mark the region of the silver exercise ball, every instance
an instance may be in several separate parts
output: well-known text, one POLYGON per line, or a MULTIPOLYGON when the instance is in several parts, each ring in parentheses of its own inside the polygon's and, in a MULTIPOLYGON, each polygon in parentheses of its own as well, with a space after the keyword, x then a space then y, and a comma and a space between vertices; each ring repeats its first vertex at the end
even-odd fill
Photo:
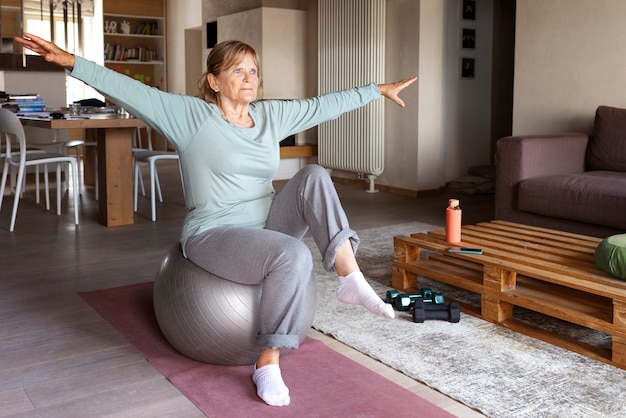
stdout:
MULTIPOLYGON (((197 266, 182 255, 180 244, 176 244, 169 251, 162 262, 155 279, 153 297, 154 309, 159 326, 165 337, 175 349, 189 358, 206 363, 224 365, 239 365, 254 364, 259 352, 256 342, 259 326, 259 309, 262 285, 246 285, 233 282, 214 275, 197 266)), ((317 301, 317 292, 315 280, 311 275, 303 308, 304 315, 299 335, 301 343, 313 322, 317 301)))

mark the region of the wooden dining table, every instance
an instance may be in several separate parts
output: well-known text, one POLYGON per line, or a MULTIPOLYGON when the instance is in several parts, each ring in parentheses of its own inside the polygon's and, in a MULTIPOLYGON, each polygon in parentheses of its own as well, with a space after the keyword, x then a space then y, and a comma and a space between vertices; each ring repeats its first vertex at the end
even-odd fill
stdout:
POLYGON ((47 117, 20 117, 23 125, 51 129, 84 129, 90 138, 97 142, 97 146, 99 194, 98 217, 100 223, 108 227, 134 224, 133 189, 133 166, 132 145, 133 129, 147 127, 145 123, 139 119, 129 116, 112 113, 95 114, 77 116, 61 119, 54 119, 47 117))

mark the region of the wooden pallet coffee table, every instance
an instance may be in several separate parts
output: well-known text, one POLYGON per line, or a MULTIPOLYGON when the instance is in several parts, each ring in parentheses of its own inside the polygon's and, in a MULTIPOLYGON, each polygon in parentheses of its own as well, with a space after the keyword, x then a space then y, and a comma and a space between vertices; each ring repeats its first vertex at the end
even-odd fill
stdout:
POLYGON ((443 230, 394 237, 394 260, 392 268, 392 287, 402 291, 412 291, 418 288, 418 276, 430 278, 480 295, 480 306, 460 302, 464 312, 513 330, 621 368, 626 369, 626 282, 611 278, 594 266, 593 253, 601 239, 501 221, 493 221, 462 227, 462 245, 483 248, 483 255, 471 255, 446 252, 448 245, 443 230), (539 328, 515 318, 514 307, 520 307, 611 335, 611 349, 602 348, 539 328), (433 252, 427 257, 420 250, 433 252))

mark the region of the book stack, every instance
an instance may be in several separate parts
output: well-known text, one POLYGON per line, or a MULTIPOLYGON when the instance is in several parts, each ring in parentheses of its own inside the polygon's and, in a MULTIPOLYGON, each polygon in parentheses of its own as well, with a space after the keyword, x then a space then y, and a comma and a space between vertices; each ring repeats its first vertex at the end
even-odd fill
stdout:
POLYGON ((107 43, 105 46, 104 57, 106 61, 139 61, 146 62, 159 60, 156 51, 141 47, 133 48, 125 48, 120 45, 112 44, 107 43))
POLYGON ((137 35, 142 35, 155 36, 159 35, 158 28, 158 23, 156 22, 142 22, 137 25, 134 33, 137 35))
POLYGON ((46 114, 46 104, 43 98, 42 98, 37 94, 11 94, 8 96, 8 100, 3 107, 9 106, 17 110, 18 115, 29 116, 34 116, 44 114, 46 114))

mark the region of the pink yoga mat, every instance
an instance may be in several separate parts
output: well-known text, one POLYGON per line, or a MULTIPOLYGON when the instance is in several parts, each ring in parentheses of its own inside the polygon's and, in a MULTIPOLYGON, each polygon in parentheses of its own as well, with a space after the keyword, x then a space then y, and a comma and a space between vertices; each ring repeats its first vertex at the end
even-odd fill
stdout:
MULTIPOLYGON (((345 416, 359 417, 452 417, 449 413, 331 349, 317 340, 307 338, 298 349, 291 352, 281 358, 281 368, 284 380, 290 389, 291 405, 284 407, 269 407, 257 397, 251 378, 252 366, 218 366, 197 362, 178 353, 165 339, 158 327, 152 306, 152 282, 134 285, 83 293, 82 298, 117 330, 158 370, 165 376, 189 399, 208 416, 247 417, 319 417, 345 416)), ((419 361, 419 353, 415 353, 415 361, 419 361)))

